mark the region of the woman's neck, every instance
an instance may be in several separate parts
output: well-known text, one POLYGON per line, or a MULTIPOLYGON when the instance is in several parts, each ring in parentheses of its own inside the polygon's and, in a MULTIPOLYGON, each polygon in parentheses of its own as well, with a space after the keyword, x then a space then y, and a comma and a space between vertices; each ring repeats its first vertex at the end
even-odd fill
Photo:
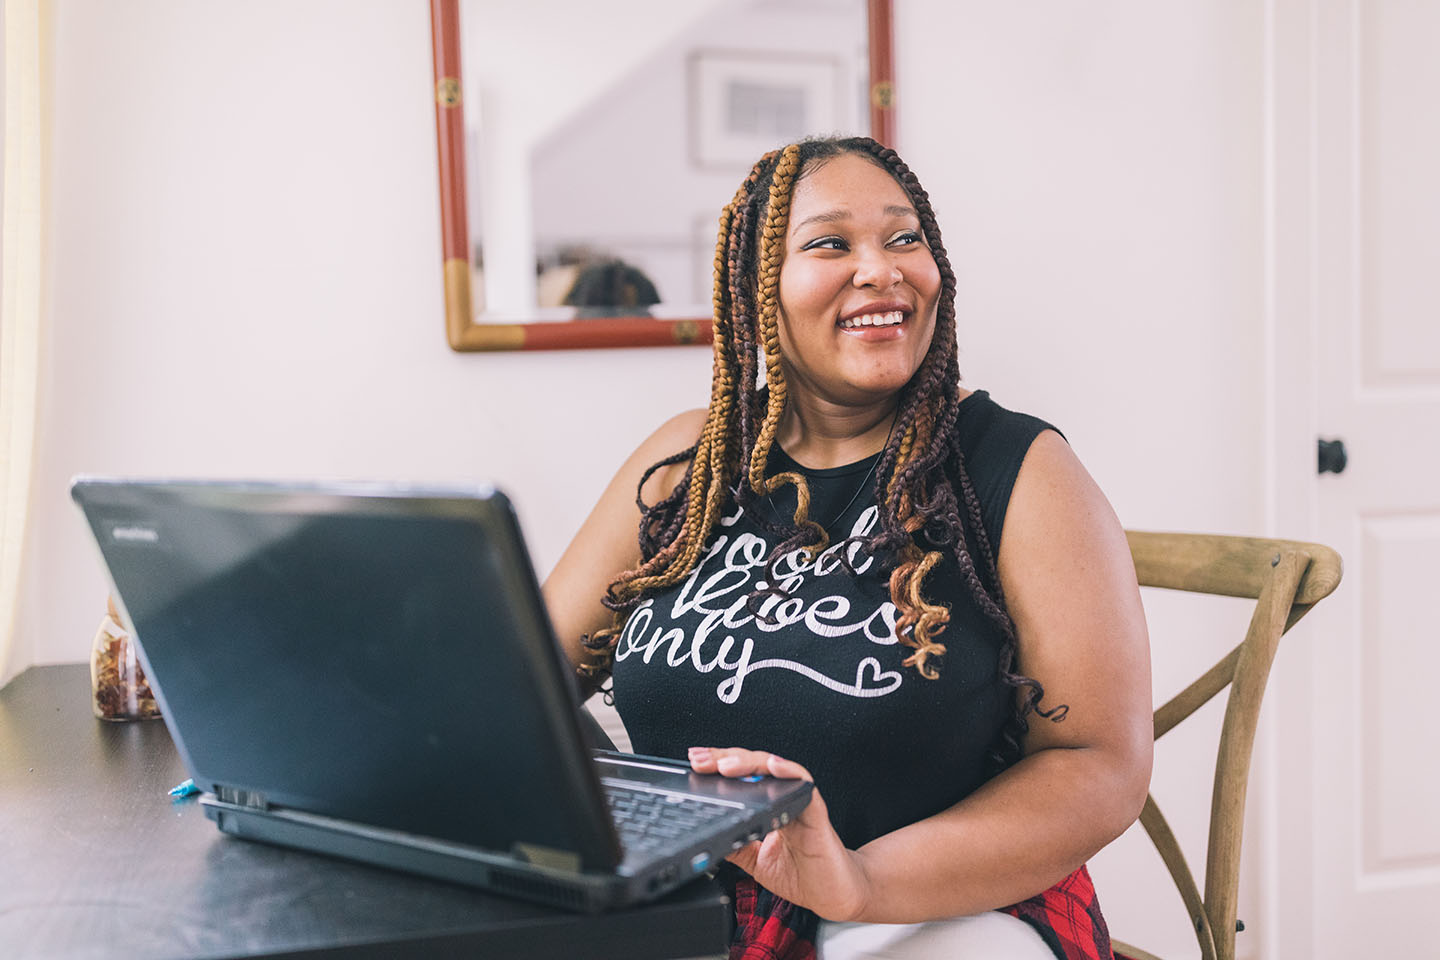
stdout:
POLYGON ((882 403, 863 407, 841 406, 825 402, 798 402, 791 397, 782 416, 777 434, 777 441, 783 450, 800 465, 813 469, 824 469, 849 464, 880 452, 886 444, 897 410, 897 400, 893 397, 882 403))

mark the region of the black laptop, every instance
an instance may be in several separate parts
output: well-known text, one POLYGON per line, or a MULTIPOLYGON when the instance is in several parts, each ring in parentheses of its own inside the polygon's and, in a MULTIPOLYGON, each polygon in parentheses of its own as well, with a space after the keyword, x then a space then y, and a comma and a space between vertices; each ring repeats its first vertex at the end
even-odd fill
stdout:
POLYGON ((768 778, 746 781, 694 774, 682 761, 590 750, 584 741, 578 686, 553 634, 513 509, 493 488, 443 489, 355 484, 288 484, 79 478, 71 487, 103 555, 170 733, 198 788, 208 817, 229 834, 410 871, 577 910, 598 911, 656 898, 713 866, 735 847, 795 817, 809 801, 809 783, 768 778))

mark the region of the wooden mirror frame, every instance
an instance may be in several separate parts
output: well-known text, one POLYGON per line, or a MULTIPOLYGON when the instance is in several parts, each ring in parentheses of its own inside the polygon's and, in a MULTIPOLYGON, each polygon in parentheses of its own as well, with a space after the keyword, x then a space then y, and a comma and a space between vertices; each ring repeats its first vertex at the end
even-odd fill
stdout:
MULTIPOLYGON (((467 219, 460 47, 460 0, 431 0, 432 32, 442 237, 446 335, 451 349, 461 352, 603 348, 708 344, 712 336, 711 318, 658 319, 648 316, 588 318, 582 320, 511 323, 475 323, 473 310, 468 223, 467 219)), ((882 143, 893 146, 895 134, 892 0, 867 0, 871 136, 882 143)))

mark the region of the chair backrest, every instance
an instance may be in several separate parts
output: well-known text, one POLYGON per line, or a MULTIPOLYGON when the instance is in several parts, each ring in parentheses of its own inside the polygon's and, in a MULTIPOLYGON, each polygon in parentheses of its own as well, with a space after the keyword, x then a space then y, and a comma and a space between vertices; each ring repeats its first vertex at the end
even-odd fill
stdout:
MULTIPOLYGON (((1257 600, 1245 638, 1221 660, 1154 713, 1154 735, 1157 740, 1229 685, 1230 691, 1222 726, 1214 777, 1203 898, 1172 830, 1150 795, 1139 819, 1172 875, 1192 922, 1204 960, 1234 960, 1241 840, 1250 762, 1259 712, 1271 665, 1281 636, 1341 582, 1342 558, 1329 547, 1305 542, 1212 535, 1126 531, 1140 585, 1257 600)), ((1117 942, 1116 955, 1148 960, 1152 955, 1117 942)))

